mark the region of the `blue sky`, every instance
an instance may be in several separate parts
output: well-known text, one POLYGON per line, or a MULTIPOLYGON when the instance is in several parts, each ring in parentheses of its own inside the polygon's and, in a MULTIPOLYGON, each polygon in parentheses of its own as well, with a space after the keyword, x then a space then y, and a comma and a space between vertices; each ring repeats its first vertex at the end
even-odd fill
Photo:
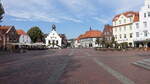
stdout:
POLYGON ((90 26, 92 26, 92 29, 103 30, 104 23, 105 24, 112 24, 112 19, 116 14, 127 11, 139 11, 140 7, 144 4, 144 0, 2 0, 3 5, 6 12, 2 23, 0 23, 2 25, 13 25, 18 29, 22 29, 26 31, 32 27, 35 26, 39 26, 42 30, 45 33, 49 33, 51 30, 51 25, 56 23, 57 31, 60 33, 64 33, 66 34, 68 38, 74 38, 88 30, 89 30, 90 26))

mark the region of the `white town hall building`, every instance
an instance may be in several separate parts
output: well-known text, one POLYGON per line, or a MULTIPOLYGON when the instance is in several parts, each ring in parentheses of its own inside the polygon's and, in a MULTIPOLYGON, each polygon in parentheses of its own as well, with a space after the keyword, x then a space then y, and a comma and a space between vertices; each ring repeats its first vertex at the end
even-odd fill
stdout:
POLYGON ((52 30, 46 38, 45 37, 46 42, 46 46, 49 48, 60 48, 62 43, 62 39, 56 31, 56 26, 54 25, 52 25, 52 30))

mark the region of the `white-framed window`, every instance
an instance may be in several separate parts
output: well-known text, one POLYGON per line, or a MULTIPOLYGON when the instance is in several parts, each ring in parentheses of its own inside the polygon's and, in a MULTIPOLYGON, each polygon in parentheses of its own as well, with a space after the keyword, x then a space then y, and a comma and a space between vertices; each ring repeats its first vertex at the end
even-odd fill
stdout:
POLYGON ((121 24, 121 20, 119 20, 119 24, 121 24))
POLYGON ((146 13, 144 13, 144 18, 146 18, 146 13))
POLYGON ((124 26, 124 30, 126 31, 126 26, 124 26))
POLYGON ((150 17, 150 12, 148 12, 148 17, 150 17))
POLYGON ((124 34, 124 38, 126 38, 126 34, 124 34))
POLYGON ((139 26, 139 23, 136 23, 136 27, 138 30, 139 26))
POLYGON ((147 21, 143 22, 144 27, 146 28, 147 26, 147 22, 145 22, 147 21))
POLYGON ((120 32, 121 31, 121 27, 119 27, 120 32))
POLYGON ((116 33, 117 32, 117 28, 115 28, 116 33))
POLYGON ((124 23, 126 23, 126 19, 124 19, 124 23))
POLYGON ((130 29, 131 31, 132 29, 132 25, 129 25, 130 29))
POLYGON ((144 31, 144 36, 147 37, 148 35, 148 31, 144 31))
POLYGON ((132 17, 130 17, 130 22, 132 22, 132 17))
POLYGON ((136 37, 139 37, 139 32, 136 32, 136 37))
POLYGON ((121 40, 122 36, 120 33, 120 38, 121 40))
POLYGON ((134 34, 130 33, 130 38, 134 37, 133 36, 133 35, 134 34))
POLYGON ((115 22, 115 27, 116 25, 116 20, 115 22))

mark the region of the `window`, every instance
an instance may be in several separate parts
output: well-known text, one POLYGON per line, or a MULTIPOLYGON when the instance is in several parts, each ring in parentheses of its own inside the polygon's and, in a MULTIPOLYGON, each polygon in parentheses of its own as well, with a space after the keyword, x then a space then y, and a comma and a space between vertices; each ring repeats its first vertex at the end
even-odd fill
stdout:
POLYGON ((120 25, 121 24, 121 20, 119 20, 120 25))
POLYGON ((120 38, 121 40, 122 36, 120 33, 120 38))
POLYGON ((124 26, 124 30, 126 31, 126 26, 124 26))
POLYGON ((136 28, 139 28, 139 23, 136 23, 136 28))
POLYGON ((126 38, 126 34, 124 34, 124 38, 126 38))
POLYGON ((150 17, 150 12, 148 12, 148 17, 150 17))
POLYGON ((115 35, 116 40, 117 39, 117 35, 115 35))
POLYGON ((121 31, 121 27, 119 27, 120 32, 121 31))
POLYGON ((130 25, 130 30, 132 30, 132 25, 130 25))
POLYGON ((148 32, 146 31, 144 31, 144 36, 147 37, 148 36, 148 32))
POLYGON ((134 37, 133 36, 133 35, 134 34, 130 33, 130 38, 134 37))
POLYGON ((107 37, 109 38, 110 41, 111 39, 111 37, 107 37))
POLYGON ((136 37, 139 37, 139 32, 136 32, 136 37))
POLYGON ((130 16, 130 22, 132 22, 132 18, 130 16))
POLYGON ((126 19, 124 19, 124 23, 126 23, 126 19))
POLYGON ((58 40, 56 40, 56 45, 58 45, 58 40))
POLYGON ((143 22, 145 29, 147 26, 147 22, 143 22))
POLYGON ((148 8, 150 8, 150 5, 148 5, 148 8))
POLYGON ((146 13, 144 13, 144 17, 146 18, 146 13))
POLYGON ((117 31, 117 28, 115 28, 115 31, 117 31))

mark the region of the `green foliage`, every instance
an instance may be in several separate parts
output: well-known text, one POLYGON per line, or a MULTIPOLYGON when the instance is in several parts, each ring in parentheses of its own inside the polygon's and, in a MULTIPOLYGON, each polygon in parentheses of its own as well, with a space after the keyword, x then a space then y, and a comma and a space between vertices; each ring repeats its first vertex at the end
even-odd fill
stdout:
POLYGON ((34 43, 37 42, 43 42, 44 38, 43 32, 41 31, 39 27, 32 27, 27 33, 31 38, 31 39, 34 43))
POLYGON ((0 22, 2 20, 3 16, 4 12, 5 14, 4 9, 1 2, 0 3, 0 22))
POLYGON ((96 38, 96 44, 100 45, 98 44, 100 44, 100 39, 98 38, 96 38))
POLYGON ((125 42, 120 44, 122 46, 120 47, 124 49, 128 48, 128 44, 129 43, 125 42))

